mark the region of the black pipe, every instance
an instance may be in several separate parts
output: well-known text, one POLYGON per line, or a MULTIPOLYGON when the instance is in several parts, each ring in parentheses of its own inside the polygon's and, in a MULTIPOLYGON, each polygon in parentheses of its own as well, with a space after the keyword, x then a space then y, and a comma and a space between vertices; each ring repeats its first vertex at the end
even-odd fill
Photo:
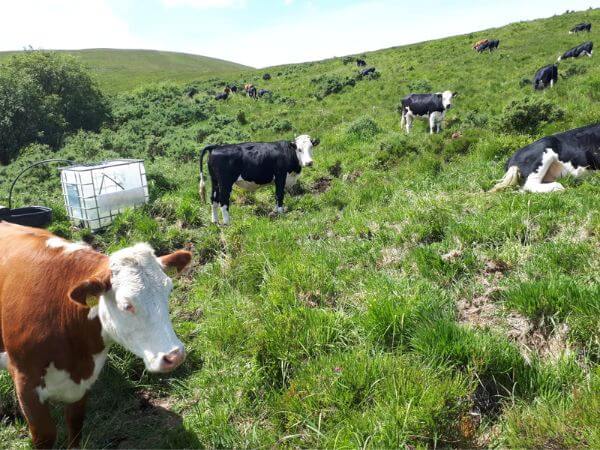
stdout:
POLYGON ((20 172, 15 179, 12 184, 9 191, 8 207, 10 211, 12 208, 12 195, 13 189, 16 183, 24 173, 33 168, 40 165, 56 162, 66 163, 73 166, 74 162, 69 160, 57 159, 49 159, 47 160, 39 161, 29 166, 20 172))

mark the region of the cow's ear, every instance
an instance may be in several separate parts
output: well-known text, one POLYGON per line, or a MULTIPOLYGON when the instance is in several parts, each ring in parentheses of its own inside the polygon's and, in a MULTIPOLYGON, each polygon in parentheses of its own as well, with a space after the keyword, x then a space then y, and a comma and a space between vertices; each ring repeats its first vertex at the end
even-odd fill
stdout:
POLYGON ((452 97, 455 97, 459 95, 459 93, 457 92, 453 92, 452 95, 452 97))
POLYGON ((318 138, 317 138, 313 140, 311 138, 311 142, 313 146, 313 147, 317 147, 320 143, 320 139, 318 138))
POLYGON ((70 300, 83 306, 88 307, 92 307, 98 304, 100 296, 111 289, 110 277, 110 273, 108 270, 105 274, 93 277, 79 283, 70 291, 69 296, 70 300))
POLYGON ((182 272, 190 263, 192 259, 192 255, 190 251, 180 250, 173 253, 158 258, 159 262, 163 268, 166 273, 171 276, 175 275, 182 272))
POLYGON ((297 145, 295 141, 291 141, 289 144, 292 149, 297 150, 297 145))

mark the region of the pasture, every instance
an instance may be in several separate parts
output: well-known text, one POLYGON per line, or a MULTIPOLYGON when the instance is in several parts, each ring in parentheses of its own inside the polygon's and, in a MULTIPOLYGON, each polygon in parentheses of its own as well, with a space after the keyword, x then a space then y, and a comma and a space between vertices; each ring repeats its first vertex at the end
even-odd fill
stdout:
MULTIPOLYGON (((145 207, 122 215, 109 229, 97 235, 72 228, 65 216, 57 171, 39 167, 15 189, 16 204, 49 204, 55 211, 54 233, 110 252, 144 240, 162 254, 191 244, 194 254, 193 268, 177 282, 171 304, 174 327, 190 354, 182 367, 168 376, 148 375, 141 361, 115 346, 90 400, 82 445, 88 448, 273 447, 382 448, 454 446, 469 447, 600 447, 600 175, 563 180, 567 191, 545 195, 487 192, 504 173, 504 163, 514 151, 544 135, 598 122, 600 115, 600 69, 597 56, 561 62, 558 85, 539 93, 523 81, 566 50, 588 39, 600 42, 600 10, 592 10, 362 55, 381 76, 354 80, 359 68, 341 59, 269 68, 272 80, 263 82, 263 71, 234 71, 186 82, 144 86, 112 97, 113 122, 98 133, 74 134, 57 153, 39 145, 29 146, 13 164, 0 168, 0 200, 4 202, 11 179, 30 162, 52 156, 86 162, 118 157, 145 157, 151 187, 151 202, 145 207), (198 155, 205 145, 223 142, 290 139, 305 132, 322 141, 313 154, 316 166, 304 170, 298 186, 285 200, 288 213, 275 217, 272 187, 250 194, 233 190, 231 227, 210 225, 210 206, 198 197, 198 155), (398 104, 407 93, 448 90, 459 91, 441 134, 429 137, 426 123, 417 121, 409 137, 400 130, 398 104), (273 98, 255 101, 238 94, 221 103, 212 99, 226 84, 246 82, 273 91, 273 98), (500 39, 500 48, 492 54, 474 52, 470 46, 481 38, 500 39), (567 30, 583 20, 595 23, 591 36, 572 36, 567 30), (185 94, 192 86, 200 92, 191 100, 185 94)), ((0 372, 0 447, 27 448, 30 444, 8 373, 0 372)))

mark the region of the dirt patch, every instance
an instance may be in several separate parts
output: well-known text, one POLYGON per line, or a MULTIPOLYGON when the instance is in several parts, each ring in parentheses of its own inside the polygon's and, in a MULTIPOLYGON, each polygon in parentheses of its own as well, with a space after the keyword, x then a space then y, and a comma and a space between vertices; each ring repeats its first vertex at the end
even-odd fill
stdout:
POLYGON ((319 177, 313 184, 310 190, 314 193, 324 193, 326 192, 330 189, 333 178, 331 177, 319 177))
POLYGON ((406 250, 402 248, 394 247, 387 248, 383 248, 381 252, 381 258, 377 261, 376 265, 378 269, 389 267, 397 267, 401 263, 405 256, 406 250))
POLYGON ((362 176, 362 171, 356 170, 348 174, 343 177, 344 181, 350 182, 354 182, 355 181, 361 176, 362 176))
POLYGON ((339 178, 341 176, 342 172, 341 161, 337 160, 335 164, 327 168, 329 174, 333 177, 335 178, 339 178))

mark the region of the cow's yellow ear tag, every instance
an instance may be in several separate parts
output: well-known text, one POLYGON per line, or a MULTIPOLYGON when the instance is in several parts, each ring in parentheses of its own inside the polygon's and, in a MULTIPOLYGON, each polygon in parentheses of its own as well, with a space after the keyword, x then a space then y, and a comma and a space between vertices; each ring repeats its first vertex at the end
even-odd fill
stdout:
POLYGON ((175 277, 178 273, 177 268, 175 267, 168 267, 165 273, 170 277, 175 277))
POLYGON ((98 296, 88 295, 86 298, 86 305, 91 308, 97 306, 99 303, 99 298, 98 296))

